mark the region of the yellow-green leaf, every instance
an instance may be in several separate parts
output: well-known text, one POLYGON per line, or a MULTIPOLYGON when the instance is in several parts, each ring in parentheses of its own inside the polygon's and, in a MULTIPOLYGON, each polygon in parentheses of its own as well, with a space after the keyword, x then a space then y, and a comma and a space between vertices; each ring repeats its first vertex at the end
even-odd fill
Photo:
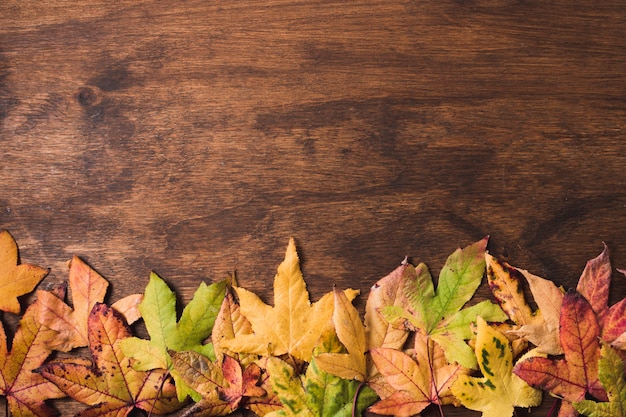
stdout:
POLYGON ((209 285, 200 284, 192 299, 185 307, 179 321, 176 312, 176 295, 157 274, 152 273, 139 308, 151 340, 131 337, 121 342, 121 347, 126 355, 134 359, 134 369, 142 371, 157 369, 170 370, 175 382, 179 402, 183 400, 189 395, 198 401, 201 397, 188 386, 172 366, 168 350, 180 351, 194 350, 206 356, 213 354, 212 345, 203 343, 210 335, 224 297, 227 284, 226 280, 209 285))
POLYGON ((478 330, 475 349, 482 377, 476 377, 464 375, 460 376, 451 387, 452 392, 460 401, 462 405, 470 409, 483 412, 482 417, 509 417, 513 415, 514 407, 527 407, 536 406, 541 403, 541 391, 533 388, 512 372, 513 368, 513 358, 509 341, 506 336, 489 326, 482 318, 478 317, 478 330))

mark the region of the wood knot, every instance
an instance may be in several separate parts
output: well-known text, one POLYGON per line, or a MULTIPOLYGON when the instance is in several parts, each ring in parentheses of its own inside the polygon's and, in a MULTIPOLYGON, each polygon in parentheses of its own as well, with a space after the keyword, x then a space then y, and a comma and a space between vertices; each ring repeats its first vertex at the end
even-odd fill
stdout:
POLYGON ((85 86, 80 88, 76 94, 76 98, 79 104, 84 107, 90 107, 98 104, 101 100, 101 95, 97 88, 85 86))

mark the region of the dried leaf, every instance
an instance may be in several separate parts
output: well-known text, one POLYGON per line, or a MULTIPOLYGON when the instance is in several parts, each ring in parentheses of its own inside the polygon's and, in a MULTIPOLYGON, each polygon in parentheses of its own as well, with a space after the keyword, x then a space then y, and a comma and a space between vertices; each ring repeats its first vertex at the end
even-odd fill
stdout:
POLYGON ((262 370, 256 363, 252 363, 243 369, 238 361, 226 355, 221 367, 204 356, 192 351, 177 352, 171 351, 171 355, 174 366, 187 384, 201 394, 202 398, 183 415, 187 417, 196 416, 222 416, 227 415, 239 408, 249 409, 259 416, 263 416, 268 413, 282 408, 280 403, 276 397, 267 393, 267 376, 262 376, 262 370))
POLYGON ((579 402, 575 402, 574 406, 577 411, 589 417, 626 417, 626 376, 623 362, 617 353, 606 344, 602 346, 598 372, 600 381, 607 393, 609 402, 597 402, 589 400, 584 400, 579 402))
POLYGON ((521 327, 530 328, 542 328, 545 323, 540 310, 533 312, 526 301, 521 285, 522 273, 507 263, 499 260, 487 253, 486 256, 486 264, 487 276, 490 288, 495 297, 499 300, 501 307, 515 324, 515 327, 509 330, 506 334, 516 337, 522 337, 533 343, 540 343, 542 339, 532 336, 534 335, 516 331, 521 327))
POLYGON ((534 299, 541 313, 542 322, 523 325, 517 330, 510 331, 524 338, 534 344, 540 352, 548 354, 557 355, 563 353, 559 338, 559 326, 562 302, 564 294, 562 290, 556 286, 553 282, 532 274, 525 270, 518 269, 526 279, 529 284, 530 289, 534 299))
POLYGON ((240 360, 244 359, 243 356, 229 350, 223 346, 224 341, 233 339, 238 335, 248 335, 252 334, 252 328, 250 323, 241 313, 239 305, 235 301, 232 292, 232 288, 227 288, 227 291, 214 325, 211 338, 214 348, 216 359, 221 364, 225 355, 236 357, 240 360))
POLYGON ((88 318, 89 338, 89 349, 94 361, 93 365, 86 365, 83 360, 73 363, 67 361, 50 363, 39 368, 38 373, 55 384, 67 395, 78 401, 90 406, 76 416, 103 417, 118 417, 127 416, 133 409, 138 408, 153 414, 168 414, 180 408, 173 385, 165 372, 159 371, 142 372, 134 370, 130 364, 130 359, 125 355, 120 347, 120 341, 130 336, 130 330, 119 313, 104 304, 96 304, 88 318))
POLYGON ((485 301, 462 310, 465 303, 471 299, 481 282, 485 269, 485 250, 487 242, 486 238, 463 249, 459 249, 449 256, 439 275, 438 286, 436 291, 430 273, 424 264, 418 265, 407 278, 404 288, 411 307, 410 312, 396 307, 385 307, 383 312, 388 321, 407 320, 415 329, 421 329, 441 345, 449 363, 456 362, 468 368, 476 368, 477 364, 474 352, 464 341, 473 337, 470 326, 479 315, 488 321, 505 321, 507 317, 500 307, 488 301, 485 301))
POLYGON ((615 347, 621 346, 621 340, 626 339, 626 299, 622 300, 609 308, 608 304, 612 270, 607 247, 605 245, 602 253, 595 258, 588 261, 577 285, 577 291, 583 295, 589 302, 593 310, 597 315, 601 330, 601 337, 603 341, 610 344, 615 347))
POLYGON ((608 308, 610 280, 611 282, 611 267, 607 245, 604 245, 603 251, 595 258, 588 261, 578 282, 576 290, 587 299, 600 321, 608 308))
POLYGON ((319 367, 326 372, 344 379, 354 379, 360 381, 364 381, 367 374, 365 352, 366 348, 365 343, 365 331, 357 310, 343 292, 335 288, 333 292, 334 296, 334 308, 332 318, 337 336, 346 349, 348 353, 322 353, 316 357, 316 362, 319 367))
POLYGON ((48 274, 49 270, 44 268, 29 264, 22 264, 18 265, 18 248, 15 241, 8 231, 2 230, 0 233, 0 295, 0 310, 16 314, 19 314, 21 309, 18 297, 30 293, 41 280, 48 274))
POLYGON ((201 399, 197 403, 186 415, 219 416, 224 416, 230 414, 234 409, 229 402, 221 399, 218 392, 224 387, 228 385, 220 367, 206 357, 194 351, 170 351, 172 363, 179 376, 181 381, 183 381, 201 395, 201 399))
POLYGON ((66 396, 54 384, 32 371, 42 365, 51 352, 47 342, 50 338, 54 336, 54 332, 41 324, 38 320, 40 304, 36 302, 29 306, 20 321, 19 326, 13 339, 11 352, 8 352, 7 340, 4 328, 0 321, 0 395, 7 397, 8 409, 13 417, 25 417, 30 416, 49 417, 57 414, 45 404, 45 400, 59 398, 66 396))
POLYGON ((460 376, 451 387, 453 394, 461 401, 462 405, 470 409, 483 412, 482 417, 512 417, 515 407, 528 407, 540 405, 542 396, 540 391, 531 387, 520 378, 512 373, 513 365, 513 357, 510 344, 506 336, 489 326, 483 319, 478 317, 478 331, 475 349, 482 377, 460 376))
POLYGON ((50 346, 56 350, 67 352, 75 348, 88 345, 88 331, 87 327, 88 317, 95 304, 103 302, 109 283, 99 274, 79 258, 75 257, 69 262, 69 286, 72 296, 73 308, 69 306, 60 298, 50 291, 37 291, 37 297, 42 306, 39 319, 44 325, 57 332, 57 336, 50 341, 50 346))
POLYGON ((143 299, 143 294, 132 294, 117 301, 111 305, 112 308, 120 313, 125 319, 128 324, 132 324, 141 318, 141 313, 139 309, 139 305, 143 299))
POLYGON ((243 370, 240 364, 230 356, 225 356, 222 366, 222 372, 225 378, 228 382, 228 386, 222 388, 221 393, 221 398, 227 401, 230 405, 232 409, 237 409, 244 397, 261 397, 266 395, 266 391, 258 385, 261 377, 261 369, 257 364, 252 363, 243 370))
POLYGON ((415 336, 414 352, 413 356, 396 349, 388 348, 374 348, 371 353, 374 363, 394 391, 391 395, 378 402, 368 409, 374 413, 402 417, 408 417, 419 413, 430 404, 453 404, 454 400, 449 388, 459 375, 468 373, 468 369, 456 364, 448 364, 441 348, 425 335, 419 332, 415 336))
MULTIPOLYGON (((233 351, 267 356, 289 354, 300 360, 309 361, 314 347, 320 336, 328 327, 332 316, 333 306, 333 293, 328 293, 318 301, 311 305, 305 283, 300 268, 294 240, 290 239, 284 260, 280 265, 274 280, 274 307, 267 305, 255 294, 240 287, 236 288, 242 314, 250 321, 254 333, 238 335, 232 339, 223 341, 221 345, 233 351)), ((359 293, 355 290, 346 290, 346 295, 350 301, 359 293)))
MULTIPOLYGON (((415 268, 405 260, 402 264, 389 274, 382 278, 371 287, 366 304, 364 318, 366 347, 368 351, 372 349, 382 347, 396 349, 401 349, 407 340, 409 333, 405 326, 394 326, 385 319, 382 312, 385 308, 395 308, 405 312, 409 307, 408 301, 404 295, 404 275, 410 270, 415 268)), ((386 383, 385 379, 378 371, 372 360, 370 355, 366 355, 367 378, 368 384, 382 398, 388 397, 395 390, 386 383)))
MULTIPOLYGON (((304 376, 299 376, 293 368, 284 361, 275 357, 268 357, 267 362, 267 369, 269 373, 271 386, 283 405, 283 409, 266 414, 266 417, 304 416, 317 417, 348 417, 353 415, 353 401, 356 393, 361 388, 356 404, 354 415, 361 415, 364 409, 377 398, 376 394, 366 386, 360 386, 360 382, 353 380, 346 380, 324 372, 317 365, 315 357, 311 360, 304 376)), ((327 332, 322 336, 321 343, 326 353, 342 352, 343 348, 338 342, 333 340, 332 334, 327 332)))
POLYGON ((197 400, 200 398, 180 377, 178 373, 172 369, 172 365, 168 350, 181 351, 192 350, 209 357, 213 357, 213 345, 203 343, 210 335, 225 294, 227 282, 223 281, 209 285, 201 283, 190 302, 184 307, 180 320, 177 322, 176 305, 176 295, 157 274, 152 273, 139 308, 151 340, 132 337, 122 341, 120 345, 125 354, 135 360, 133 367, 137 370, 145 371, 155 369, 170 370, 175 383, 179 401, 183 401, 188 395, 197 400))
POLYGON ((522 361, 515 366, 514 373, 523 379, 532 386, 547 391, 553 395, 564 399, 558 417, 574 416, 578 415, 571 403, 583 400, 588 393, 599 400, 606 400, 606 395, 598 379, 599 338, 600 330, 595 314, 586 299, 576 291, 570 290, 563 299, 560 323, 560 341, 565 355, 563 359, 552 359, 537 357, 522 361))
POLYGON ((409 334, 407 330, 391 324, 381 315, 381 310, 387 307, 393 306, 399 308, 405 309, 409 308, 408 301, 404 295, 404 276, 408 270, 413 268, 409 263, 403 262, 399 267, 373 285, 371 289, 366 303, 364 320, 367 350, 382 347, 399 349, 403 347, 409 334))

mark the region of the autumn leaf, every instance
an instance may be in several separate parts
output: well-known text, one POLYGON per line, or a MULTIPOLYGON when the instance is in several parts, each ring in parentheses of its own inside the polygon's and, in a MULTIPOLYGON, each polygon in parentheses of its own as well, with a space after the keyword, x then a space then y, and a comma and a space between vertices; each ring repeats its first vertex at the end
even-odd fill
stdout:
POLYGON ((464 341, 472 338, 471 324, 479 315, 488 321, 505 321, 507 317, 500 307, 487 300, 463 309, 463 307, 472 297, 480 284, 485 271, 485 250, 487 243, 487 237, 463 249, 457 249, 447 260, 439 275, 438 286, 435 290, 431 275, 425 264, 420 264, 407 274, 404 289, 410 304, 410 312, 397 307, 387 307, 383 309, 386 319, 390 322, 405 320, 416 329, 421 329, 441 345, 449 363, 456 362, 468 368, 476 368, 477 364, 473 351, 464 341))
POLYGON ((0 295, 0 310, 16 314, 19 314, 21 309, 18 297, 30 293, 41 280, 48 274, 49 270, 44 268, 29 264, 18 264, 18 248, 15 241, 8 231, 2 230, 0 233, 0 295))
POLYGON ((458 376, 468 373, 468 369, 456 364, 448 364, 441 348, 423 333, 417 331, 412 355, 393 348, 375 348, 371 352, 374 363, 394 391, 391 395, 374 404, 369 410, 378 414, 408 417, 419 413, 430 404, 451 404, 455 401, 449 389, 458 376))
POLYGON ((53 383, 68 396, 90 406, 79 413, 76 417, 126 417, 133 409, 138 408, 152 414, 168 414, 180 408, 173 385, 164 371, 143 372, 134 370, 130 364, 130 358, 125 355, 120 347, 120 342, 131 335, 130 329, 120 314, 106 305, 97 303, 88 317, 88 335, 89 349, 93 358, 93 365, 87 365, 82 362, 74 363, 66 361, 49 363, 39 368, 37 372, 53 383))
POLYGON ((7 339, 2 323, 0 321, 0 395, 5 396, 8 404, 8 409, 13 417, 25 417, 30 416, 49 417, 57 414, 45 404, 45 400, 60 398, 66 396, 54 384, 32 371, 42 365, 52 352, 47 343, 48 339, 54 336, 54 332, 42 325, 38 320, 40 304, 36 301, 28 307, 21 319, 18 328, 12 341, 12 350, 8 352, 7 339))
POLYGON ((541 391, 533 388, 512 372, 513 368, 513 357, 510 343, 505 335, 489 326, 483 319, 479 317, 475 350, 482 377, 476 377, 465 375, 460 376, 451 387, 452 392, 466 408, 483 412, 482 417, 512 417, 515 407, 530 407, 540 405, 542 397, 541 391))
POLYGON ((588 393, 600 400, 606 400, 606 394, 598 379, 599 338, 600 330, 596 317, 588 301, 576 291, 570 290, 565 296, 562 304, 560 324, 560 342, 564 352, 564 359, 553 359, 537 357, 524 360, 518 363, 514 368, 514 373, 534 387, 547 391, 553 395, 563 399, 559 413, 559 417, 568 417, 578 415, 571 403, 583 400, 588 393))
POLYGON ((261 376, 261 368, 255 363, 249 364, 244 370, 234 358, 225 356, 221 367, 204 356, 194 351, 186 351, 180 352, 170 351, 173 365, 186 383, 203 397, 182 415, 187 417, 196 416, 223 416, 229 414, 241 406, 252 411, 257 415, 262 416, 270 412, 281 408, 280 404, 276 398, 267 396, 266 390, 262 387, 264 380, 261 376))
POLYGON ((244 397, 261 397, 266 395, 266 391, 258 385, 261 377, 261 368, 253 362, 243 369, 239 363, 230 356, 225 356, 222 366, 222 372, 229 385, 221 389, 221 397, 229 403, 232 409, 237 409, 244 397))
POLYGON ((530 290, 541 314, 542 322, 523 325, 518 329, 510 331, 524 338, 534 344, 540 352, 547 354, 558 355, 563 353, 560 341, 559 331, 562 303, 564 295, 563 289, 558 287, 551 281, 532 274, 526 270, 518 269, 526 279, 529 285, 530 290))
MULTIPOLYGON (((355 406, 354 415, 361 415, 365 408, 377 398, 375 392, 357 381, 343 379, 322 371, 317 364, 314 356, 311 360, 304 375, 298 375, 292 366, 280 359, 275 357, 268 357, 266 366, 270 376, 270 384, 283 405, 283 409, 266 414, 267 417, 307 416, 312 417, 348 417, 352 415, 355 394, 360 390, 355 406)), ((324 353, 343 352, 343 347, 330 332, 325 332, 321 340, 324 353)))
POLYGON ((223 360, 225 355, 236 356, 241 361, 245 355, 239 355, 223 346, 224 341, 233 339, 238 335, 248 335, 252 334, 252 328, 250 323, 241 313, 239 305, 235 301, 232 292, 232 288, 228 287, 226 293, 215 322, 212 333, 211 340, 213 344, 216 359, 220 364, 223 360))
POLYGON ((409 308, 408 301, 404 295, 404 284, 405 280, 404 276, 409 269, 413 268, 409 263, 405 261, 392 272, 375 283, 370 290, 366 304, 364 320, 366 341, 367 349, 382 347, 399 349, 403 347, 408 337, 409 333, 406 329, 394 326, 386 320, 381 312, 386 307, 393 307, 405 309, 409 308))
POLYGON ((599 379, 607 393, 609 402, 597 402, 589 400, 583 400, 573 404, 575 409, 580 413, 590 417, 626 417, 626 378, 624 364, 622 360, 616 352, 605 343, 601 349, 601 356, 599 360, 599 379))
POLYGON ((108 283, 104 278, 79 258, 75 257, 69 262, 69 286, 73 301, 73 308, 69 306, 63 301, 63 297, 59 298, 53 292, 41 290, 37 292, 37 297, 41 305, 39 320, 46 326, 56 331, 58 335, 50 341, 50 346, 56 350, 67 352, 77 347, 88 346, 88 317, 95 304, 103 302, 107 291, 108 283))
POLYGON ((595 258, 588 261, 577 285, 577 291, 585 297, 589 302, 593 310, 597 315, 601 330, 601 336, 604 341, 617 347, 619 346, 620 340, 626 337, 626 298, 617 303, 609 308, 608 303, 612 272, 608 249, 605 244, 603 251, 595 258))
POLYGON ((514 335, 528 341, 536 346, 539 352, 556 355, 563 353, 558 338, 558 326, 563 293, 552 282, 513 267, 506 262, 500 261, 486 253, 486 262, 487 276, 491 291, 500 302, 502 308, 517 327, 508 331, 506 335, 514 335), (534 312, 527 303, 524 296, 520 281, 523 276, 528 281, 536 302, 541 307, 534 312))
POLYGON ((544 321, 539 310, 534 313, 526 301, 520 281, 522 274, 507 263, 499 260, 487 253, 485 254, 487 277, 490 289, 494 295, 499 301, 501 307, 512 321, 518 326, 540 326, 544 321))
MULTIPOLYGON (((294 240, 290 239, 284 260, 280 265, 274 280, 274 307, 267 305, 255 294, 241 287, 236 288, 241 312, 251 323, 253 334, 240 334, 232 339, 223 341, 222 346, 232 351, 269 356, 278 356, 288 354, 302 361, 309 361, 314 347, 320 336, 329 325, 333 310, 333 294, 328 293, 315 303, 310 304, 309 295, 300 268, 294 240)), ((350 301, 359 293, 355 290, 346 290, 346 295, 350 301)))
POLYGON ((229 414, 234 410, 230 403, 221 399, 219 395, 219 391, 228 384, 223 375, 222 370, 219 365, 211 361, 205 356, 193 351, 170 351, 171 358, 173 366, 179 376, 179 380, 195 390, 201 396, 199 400, 185 415, 220 416, 224 416, 229 414))
POLYGON ((334 298, 334 306, 332 318, 337 336, 346 349, 348 353, 322 353, 315 358, 318 366, 326 372, 345 379, 354 379, 360 381, 365 381, 367 371, 365 354, 366 346, 365 331, 358 312, 351 302, 341 290, 335 288, 333 292, 334 298))
POLYGON ((141 318, 141 313, 139 309, 139 305, 143 299, 143 294, 132 294, 118 300, 111 305, 111 307, 122 315, 128 324, 132 324, 141 318))
POLYGON ((145 371, 155 369, 172 370, 171 374, 174 379, 179 401, 183 401, 188 395, 197 400, 199 396, 185 384, 176 371, 172 369, 172 365, 168 350, 180 351, 193 350, 208 357, 213 357, 213 345, 203 343, 210 335, 225 294, 226 280, 209 285, 201 283, 190 302, 185 306, 179 321, 177 321, 176 306, 176 295, 156 273, 151 273, 149 282, 144 293, 144 298, 138 306, 151 340, 132 337, 122 341, 120 345, 125 354, 134 359, 133 366, 136 370, 145 371))
MULTIPOLYGON (((408 330, 403 326, 395 326, 386 319, 382 312, 386 307, 396 308, 402 311, 409 308, 408 301, 404 295, 404 274, 411 269, 415 269, 405 260, 396 269, 376 282, 371 288, 366 302, 364 320, 366 347, 368 351, 380 347, 399 349, 403 347, 409 335, 408 330)), ((384 378, 375 367, 370 355, 366 355, 367 378, 368 384, 382 399, 393 393, 393 389, 386 383, 384 378)))

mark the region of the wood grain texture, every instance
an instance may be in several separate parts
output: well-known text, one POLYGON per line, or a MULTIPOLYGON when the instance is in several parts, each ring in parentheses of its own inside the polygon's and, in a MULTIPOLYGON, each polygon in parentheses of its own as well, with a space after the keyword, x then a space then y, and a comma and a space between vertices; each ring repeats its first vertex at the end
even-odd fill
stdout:
MULTIPOLYGON (((253 2, 207 1, 53 1, 7 0, 0 3, 0 227, 10 230, 20 244, 22 260, 53 268, 43 286, 66 280, 66 261, 76 253, 112 282, 111 300, 144 289, 151 269, 169 281, 186 303, 201 280, 217 280, 236 270, 241 284, 271 302, 271 282, 290 235, 296 238, 313 300, 334 286, 361 288, 360 309, 372 283, 393 269, 407 255, 438 270, 449 253, 488 234, 492 253, 568 287, 575 284, 587 260, 599 254, 605 241, 616 267, 626 268, 626 5, 621 2, 459 1, 328 1, 260 0, 253 2)), ((626 280, 616 277, 611 302, 626 297, 626 280)), ((545 416, 553 401, 549 398, 528 416, 545 416)), ((446 416, 472 416, 480 414, 450 407, 446 416)), ((63 416, 76 410, 71 403, 63 403, 63 416)))

